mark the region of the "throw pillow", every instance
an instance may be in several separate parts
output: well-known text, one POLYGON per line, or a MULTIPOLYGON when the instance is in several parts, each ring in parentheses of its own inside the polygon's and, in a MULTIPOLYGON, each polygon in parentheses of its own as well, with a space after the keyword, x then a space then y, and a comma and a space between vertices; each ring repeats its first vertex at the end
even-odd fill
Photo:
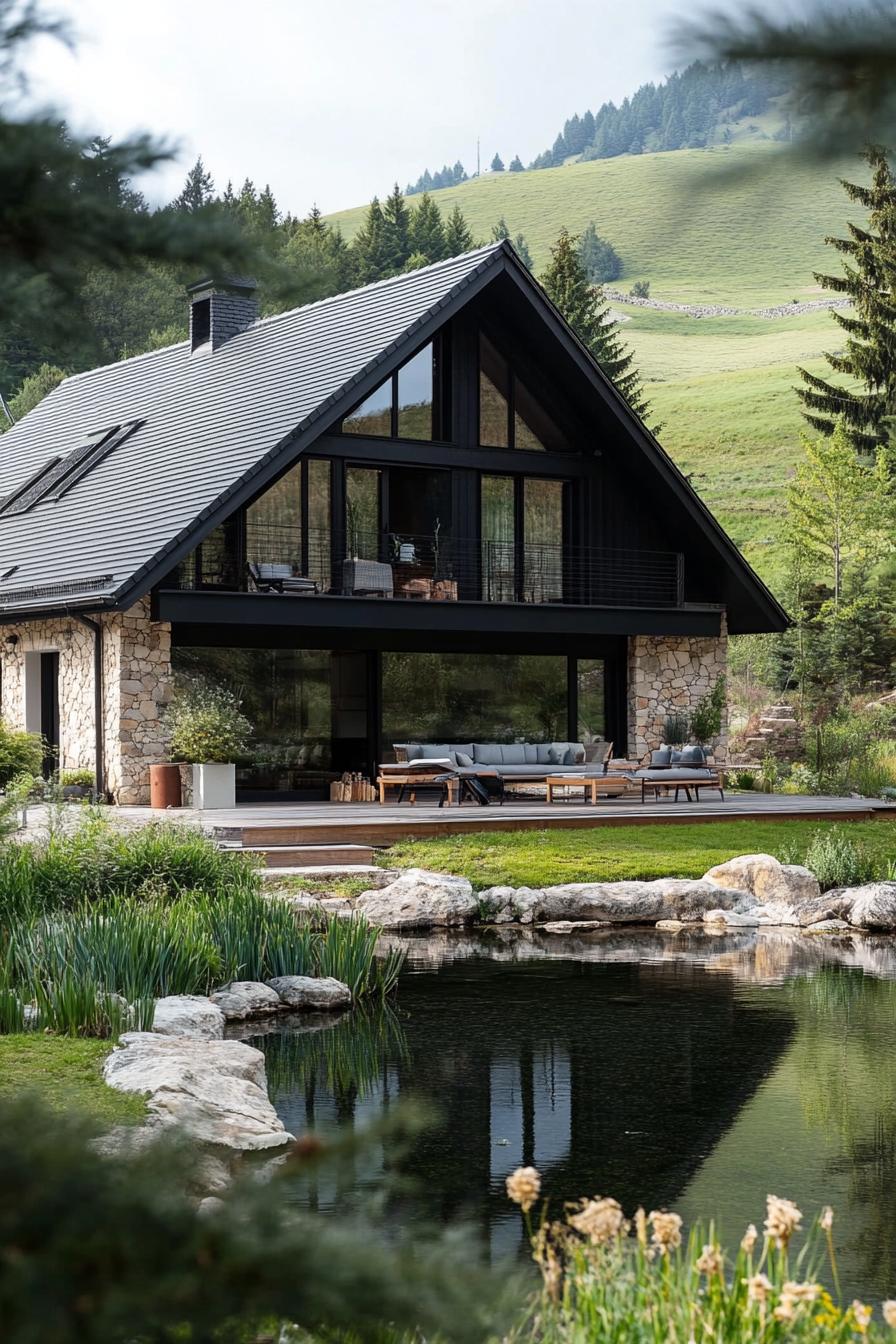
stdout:
POLYGON ((667 748, 652 751, 650 761, 650 768, 668 768, 673 762, 675 755, 678 754, 667 748))
POLYGON ((471 768, 474 764, 473 759, 467 754, 457 750, 454 755, 457 765, 463 768, 471 768))
POLYGON ((570 766, 574 765, 578 763, 577 756, 578 754, 575 748, 571 747, 565 751, 563 758, 563 764, 570 766))
POLYGON ((548 759, 550 764, 558 765, 563 763, 563 758, 565 754, 557 747, 552 746, 548 750, 548 759))

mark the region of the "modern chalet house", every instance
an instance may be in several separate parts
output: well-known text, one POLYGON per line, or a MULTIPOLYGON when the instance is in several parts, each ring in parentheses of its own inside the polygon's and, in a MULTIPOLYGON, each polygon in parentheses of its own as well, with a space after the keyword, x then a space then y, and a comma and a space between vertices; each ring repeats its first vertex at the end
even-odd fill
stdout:
POLYGON ((613 740, 616 755, 640 755, 661 742, 667 713, 694 705, 725 669, 727 633, 782 630, 786 615, 650 433, 616 391, 506 242, 259 321, 252 281, 192 285, 189 341, 69 378, 0 440, 0 602, 3 714, 8 722, 45 733, 63 768, 90 767, 103 791, 122 804, 147 802, 149 765, 166 759, 164 710, 179 677, 190 674, 237 687, 255 730, 250 758, 240 764, 238 786, 242 799, 323 797, 330 779, 348 768, 372 774, 397 741, 613 740))

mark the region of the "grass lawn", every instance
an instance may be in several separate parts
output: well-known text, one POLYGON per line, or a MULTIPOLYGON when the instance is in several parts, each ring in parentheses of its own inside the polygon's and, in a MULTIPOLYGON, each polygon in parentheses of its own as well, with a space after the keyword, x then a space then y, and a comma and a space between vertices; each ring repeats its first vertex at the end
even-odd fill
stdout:
POLYGON ((0 1036, 0 1097, 10 1097, 30 1090, 54 1110, 80 1109, 104 1124, 138 1123, 145 1117, 145 1103, 142 1097, 117 1091, 106 1085, 101 1076, 102 1061, 111 1049, 110 1042, 96 1039, 57 1037, 34 1033, 0 1036))
MULTIPOLYGON (((662 877, 701 877, 709 868, 738 854, 762 852, 789 859, 793 852, 802 857, 814 833, 823 826, 818 821, 743 821, 686 824, 472 834, 400 843, 384 853, 381 861, 388 867, 418 867, 465 876, 480 890, 493 885, 541 886, 580 881, 645 880, 662 877)), ((883 875, 890 859, 896 856, 896 825, 889 821, 847 822, 850 837, 873 855, 883 875)))

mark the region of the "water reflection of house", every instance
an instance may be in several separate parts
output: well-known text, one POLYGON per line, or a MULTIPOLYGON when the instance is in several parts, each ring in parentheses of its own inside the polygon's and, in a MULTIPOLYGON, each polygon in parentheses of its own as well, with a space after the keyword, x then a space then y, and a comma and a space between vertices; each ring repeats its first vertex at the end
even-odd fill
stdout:
MULTIPOLYGON (((600 1193, 615 1195, 629 1211, 641 1201, 655 1207, 676 1200, 792 1038, 792 1016, 780 1003, 738 991, 732 979, 681 963, 586 964, 562 961, 509 965, 486 961, 464 961, 433 975, 410 976, 402 983, 401 1012, 407 1052, 399 1059, 393 1046, 379 1076, 352 1097, 337 1097, 308 1082, 279 1105, 287 1124, 303 1129, 311 1106, 316 1123, 326 1128, 351 1115, 357 1125, 401 1097, 421 1096, 439 1109, 442 1123, 419 1139, 401 1170, 417 1178, 416 1192, 401 1214, 439 1220, 472 1214, 495 1251, 512 1249, 520 1241, 520 1222, 506 1201, 503 1184, 506 1173, 520 1163, 537 1165, 556 1201, 600 1193)), ((370 1153, 354 1178, 367 1185, 383 1155, 370 1153)))

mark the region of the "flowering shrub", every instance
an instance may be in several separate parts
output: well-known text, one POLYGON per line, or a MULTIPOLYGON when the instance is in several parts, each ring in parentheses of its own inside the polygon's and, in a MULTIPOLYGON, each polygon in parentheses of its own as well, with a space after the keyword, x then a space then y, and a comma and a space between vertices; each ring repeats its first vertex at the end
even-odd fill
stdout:
POLYGON ((694 1228, 683 1244, 681 1216, 668 1210, 636 1211, 629 1220, 616 1200, 598 1196, 565 1206, 562 1218, 551 1220, 546 1205, 535 1227, 530 1214, 541 1191, 541 1175, 533 1168, 521 1168, 507 1179, 507 1196, 522 1208, 544 1286, 517 1337, 537 1340, 539 1344, 582 1344, 586 1341, 623 1341, 627 1344, 659 1344, 660 1340, 696 1344, 766 1344, 792 1338, 812 1344, 846 1344, 890 1340, 896 1328, 896 1299, 883 1302, 878 1315, 873 1306, 858 1300, 842 1305, 832 1236, 833 1210, 824 1208, 800 1248, 795 1243, 802 1235, 803 1214, 792 1201, 769 1194, 762 1235, 751 1223, 733 1257, 718 1244, 712 1226, 694 1228), (820 1281, 822 1274, 830 1280, 836 1297, 820 1281))
POLYGON ((180 689, 168 712, 167 719, 172 759, 195 763, 231 763, 244 754, 252 732, 251 724, 241 711, 239 698, 228 688, 221 686, 216 687, 197 680, 180 689))

